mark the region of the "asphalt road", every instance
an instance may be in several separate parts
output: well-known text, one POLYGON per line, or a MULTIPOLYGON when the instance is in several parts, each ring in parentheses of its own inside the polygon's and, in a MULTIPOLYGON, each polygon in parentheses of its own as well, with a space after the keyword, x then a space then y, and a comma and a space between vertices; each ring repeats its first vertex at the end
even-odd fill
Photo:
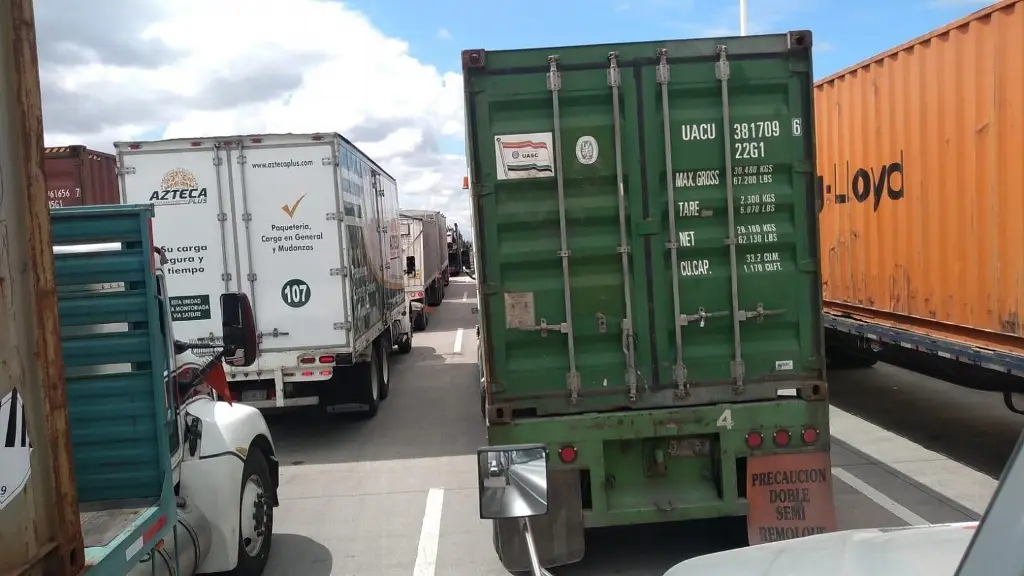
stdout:
MULTIPOLYGON (((478 403, 474 306, 475 289, 468 279, 455 278, 450 286, 448 298, 432 317, 427 331, 415 334, 413 351, 407 356, 392 356, 391 394, 376 418, 366 421, 301 412, 268 416, 282 465, 281 505, 276 511, 275 542, 267 576, 378 576, 486 576, 507 574, 492 552, 490 522, 478 519, 474 453, 486 440, 478 403)), ((965 462, 996 477, 1024 421, 1006 412, 997 396, 966 391, 886 365, 832 376, 834 404, 965 462)), ((842 442, 837 440, 832 455, 838 520, 840 529, 906 525, 910 521, 942 522, 967 520, 978 515, 842 442)), ((602 529, 587 532, 587 555, 583 563, 551 571, 558 576, 592 575, 660 576, 669 567, 687 558, 737 546, 742 535, 720 521, 602 529)))

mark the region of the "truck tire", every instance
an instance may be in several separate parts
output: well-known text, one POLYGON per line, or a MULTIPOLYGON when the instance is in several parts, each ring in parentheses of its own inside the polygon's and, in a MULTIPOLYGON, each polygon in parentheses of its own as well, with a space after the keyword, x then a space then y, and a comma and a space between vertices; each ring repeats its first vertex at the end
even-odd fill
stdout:
POLYGON ((386 400, 390 391, 390 366, 389 359, 390 351, 392 347, 390 335, 386 332, 381 336, 379 349, 380 351, 380 375, 381 379, 380 398, 381 401, 386 400))
POLYGON ((364 404, 367 409, 363 416, 366 418, 372 418, 376 416, 378 412, 381 399, 381 389, 380 345, 374 345, 372 349, 370 362, 366 363, 359 367, 360 377, 360 394, 361 398, 360 403, 364 404))
POLYGON ((411 352, 412 348, 412 339, 411 335, 407 335, 406 337, 400 338, 397 344, 397 349, 400 354, 407 354, 411 352))
POLYGON ((268 463, 262 451, 251 446, 244 463, 241 484, 239 523, 238 558, 236 566, 229 574, 233 576, 260 576, 264 571, 268 561, 272 545, 273 527, 273 507, 267 493, 272 487, 268 463))

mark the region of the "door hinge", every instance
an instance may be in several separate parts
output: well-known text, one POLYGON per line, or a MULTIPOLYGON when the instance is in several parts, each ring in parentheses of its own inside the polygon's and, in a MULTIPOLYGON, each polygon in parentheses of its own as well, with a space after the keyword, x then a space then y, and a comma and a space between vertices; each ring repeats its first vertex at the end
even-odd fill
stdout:
POLYGON ((227 281, 232 281, 232 277, 231 273, 224 273, 221 275, 222 281, 228 282, 227 281))
POLYGON ((118 175, 134 175, 136 172, 136 168, 128 166, 130 167, 122 167, 117 170, 118 175))
POLYGON ((288 332, 281 331, 277 328, 273 328, 271 332, 261 332, 260 335, 261 337, 265 336, 269 336, 273 338, 281 337, 290 335, 290 333, 288 332))
POLYGON ((225 213, 218 213, 217 218, 218 222, 226 222, 227 220, 227 214, 225 213))
POLYGON ((246 212, 242 214, 242 220, 245 222, 250 222, 252 219, 251 213, 246 212))
POLYGON ((326 220, 331 221, 339 221, 343 220, 343 213, 331 212, 326 214, 326 220))
POLYGON ((344 321, 342 322, 335 322, 333 325, 334 330, 350 330, 352 326, 351 321, 344 321))
POLYGON ((213 166, 220 166, 224 163, 223 162, 222 158, 218 156, 213 156, 212 161, 213 166))
POLYGON ((339 164, 338 157, 326 157, 322 159, 322 165, 327 166, 338 166, 339 164))
POLYGON ((239 154, 237 158, 236 162, 241 165, 246 163, 246 156, 243 154, 239 154))
POLYGON ((258 281, 257 280, 257 274, 255 273, 249 273, 246 275, 247 281, 252 282, 258 281))
POLYGON ((348 268, 343 266, 339 268, 330 268, 329 272, 331 276, 337 276, 348 277, 348 268))

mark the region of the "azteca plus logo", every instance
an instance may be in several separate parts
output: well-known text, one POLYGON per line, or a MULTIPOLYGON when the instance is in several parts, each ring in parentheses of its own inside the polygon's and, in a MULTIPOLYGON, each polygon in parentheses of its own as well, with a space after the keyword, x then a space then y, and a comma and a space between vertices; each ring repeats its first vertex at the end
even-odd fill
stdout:
POLYGON ((161 181, 159 190, 153 191, 150 197, 150 202, 156 205, 206 204, 209 196, 205 187, 200 188, 195 175, 189 171, 181 168, 175 168, 165 173, 161 181))

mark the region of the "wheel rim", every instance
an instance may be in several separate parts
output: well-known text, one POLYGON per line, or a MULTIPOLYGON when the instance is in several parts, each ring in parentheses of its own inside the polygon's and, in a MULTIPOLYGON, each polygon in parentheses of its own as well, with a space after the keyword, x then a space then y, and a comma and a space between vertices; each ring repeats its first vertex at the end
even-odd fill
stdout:
POLYGON ((389 381, 389 364, 387 352, 382 351, 381 356, 381 367, 382 381, 385 386, 389 381))
POLYGON ((263 547, 263 543, 268 533, 269 515, 269 508, 262 483, 256 475, 249 477, 243 488, 241 504, 240 527, 240 533, 243 546, 247 555, 254 558, 263 547))

